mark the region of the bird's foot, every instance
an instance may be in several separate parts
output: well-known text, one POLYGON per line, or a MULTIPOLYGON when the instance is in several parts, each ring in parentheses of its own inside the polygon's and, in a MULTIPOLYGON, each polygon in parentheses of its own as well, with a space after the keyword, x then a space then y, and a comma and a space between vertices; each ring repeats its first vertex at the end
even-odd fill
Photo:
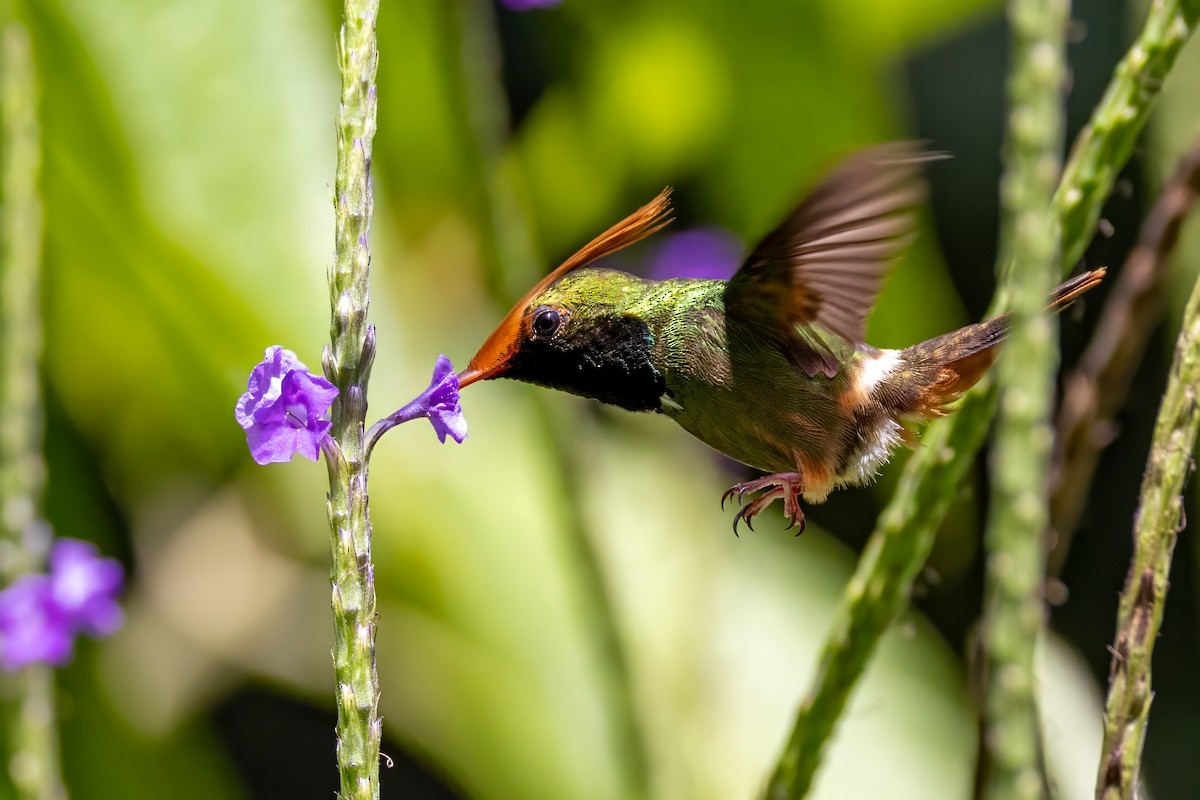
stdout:
POLYGON ((752 520, 778 498, 783 500, 785 516, 789 522, 788 529, 799 525, 798 535, 805 530, 806 522, 804 513, 799 504, 798 500, 802 490, 800 473, 780 473, 734 485, 722 495, 722 510, 727 501, 736 496, 740 505, 747 494, 763 493, 742 506, 734 517, 733 526, 734 534, 738 536, 738 524, 743 521, 753 531, 752 520))

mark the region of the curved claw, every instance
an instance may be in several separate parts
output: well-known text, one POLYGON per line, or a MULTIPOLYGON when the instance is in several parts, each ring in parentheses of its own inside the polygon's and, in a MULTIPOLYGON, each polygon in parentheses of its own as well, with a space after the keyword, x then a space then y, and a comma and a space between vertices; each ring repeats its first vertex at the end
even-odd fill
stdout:
POLYGON ((738 531, 738 524, 744 521, 750 531, 754 531, 752 522, 754 515, 758 512, 752 511, 754 505, 742 507, 735 515, 733 522, 733 531, 736 537, 740 538, 738 531))
POLYGON ((794 494, 785 494, 784 498, 785 516, 789 520, 789 524, 786 529, 790 529, 799 524, 800 530, 796 535, 800 535, 804 530, 806 526, 806 518, 794 494))
MULTIPOLYGON (((737 490, 738 486, 737 484, 723 493, 721 500, 721 508, 724 512, 726 502, 733 497, 737 490)), ((735 535, 736 533, 736 524, 735 526, 735 535)))
POLYGON ((748 528, 753 531, 753 518, 772 504, 775 499, 783 499, 785 519, 789 522, 788 529, 799 525, 801 534, 806 526, 805 515, 798 502, 798 496, 801 490, 800 475, 791 473, 780 473, 737 484, 731 487, 722 495, 721 504, 723 511, 726 503, 736 495, 739 503, 743 507, 734 515, 733 526, 735 536, 740 536, 738 529, 740 523, 745 522, 748 528), (763 493, 749 502, 745 502, 746 495, 759 492, 763 493))
POLYGON ((799 529, 794 535, 798 537, 805 531, 807 523, 806 516, 801 512, 798 517, 788 517, 789 523, 784 530, 789 530, 798 525, 799 525, 799 529))

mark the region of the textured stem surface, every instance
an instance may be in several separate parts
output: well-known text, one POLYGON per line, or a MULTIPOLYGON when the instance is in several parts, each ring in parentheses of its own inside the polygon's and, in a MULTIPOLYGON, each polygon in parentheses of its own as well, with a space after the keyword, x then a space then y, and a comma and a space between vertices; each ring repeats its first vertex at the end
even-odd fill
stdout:
POLYGON ((1120 600, 1105 713, 1104 736, 1096 794, 1100 800, 1131 800, 1136 796, 1142 751, 1151 701, 1151 657, 1162 619, 1168 585, 1171 559, 1178 533, 1185 524, 1182 492, 1194 464, 1192 457, 1200 417, 1200 284, 1198 281, 1187 305, 1166 390, 1157 418, 1134 527, 1134 555, 1120 600))
POLYGON ((832 633, 824 647, 812 688, 803 701, 786 747, 773 772, 765 795, 772 800, 795 800, 807 795, 820 764, 823 749, 883 634, 906 602, 908 593, 934 541, 938 522, 948 510, 972 466, 972 459, 959 457, 962 452, 976 453, 986 435, 995 398, 994 391, 968 395, 959 414, 969 405, 978 411, 964 418, 966 424, 931 426, 900 479, 893 501, 885 508, 845 591, 832 633))
MULTIPOLYGON (((39 372, 43 341, 40 282, 42 222, 38 180, 41 163, 34 68, 28 32, 19 23, 11 23, 3 29, 2 93, 3 145, 3 224, 0 248, 0 300, 3 304, 0 321, 0 570, 6 583, 43 565, 51 533, 40 512, 45 475, 42 447, 44 432, 39 372)), ((33 664, 5 680, 12 696, 6 708, 11 745, 6 766, 21 800, 59 800, 66 796, 59 770, 59 749, 55 721, 53 668, 33 664)))
POLYGON ((1180 51, 1192 33, 1200 16, 1200 3, 1195 0, 1152 0, 1146 22, 1138 38, 1118 65, 1105 93, 1086 126, 1078 136, 1055 197, 1063 228, 1063 262, 1066 269, 1071 269, 1083 255, 1113 184, 1131 154, 1147 118, 1180 51))
MULTIPOLYGON (((798 712, 792 732, 769 783, 766 795, 771 798, 800 798, 806 794, 820 765, 823 748, 880 639, 908 601, 912 583, 928 556, 938 528, 985 437, 996 404, 991 383, 984 381, 965 397, 957 412, 928 426, 921 448, 908 462, 893 497, 881 515, 842 598, 831 635, 825 643, 817 675, 798 712)), ((1097 108, 1084 134, 1077 140, 1055 195, 1062 231, 1061 268, 1069 272, 1090 241, 1103 204, 1133 148, 1116 145, 1109 137, 1134 140, 1143 127, 1179 48, 1195 26, 1198 11, 1193 4, 1155 2, 1138 40, 1116 71, 1102 105, 1097 108), (1154 62, 1155 76, 1151 80, 1128 68, 1129 63, 1147 64, 1132 54, 1139 48, 1161 54, 1154 62), (1089 225, 1065 223, 1068 210, 1076 220, 1093 220, 1089 225), (1079 196, 1068 205, 1061 198, 1079 196)))
POLYGON ((1003 219, 1000 256, 1002 294, 1008 298, 1012 322, 1009 340, 995 370, 999 394, 998 419, 991 471, 991 498, 985 542, 987 553, 983 639, 985 665, 983 747, 983 796, 1000 800, 1031 800, 1045 795, 1034 661, 1035 646, 1043 627, 1043 534, 1048 518, 1048 477, 1052 440, 1051 415, 1058 358, 1056 328, 1044 307, 1059 275, 1060 224, 1051 203, 1059 172, 1063 132, 1067 0, 1011 0, 1012 64, 1008 86, 1010 112, 1006 144, 1006 172, 1001 185, 1003 219))
POLYGON ((364 440, 368 380, 374 353, 374 329, 366 323, 369 302, 368 281, 370 258, 368 236, 372 205, 370 170, 372 143, 376 128, 377 0, 346 0, 338 47, 342 87, 336 126, 338 156, 335 186, 336 251, 329 277, 331 308, 331 343, 323 359, 326 375, 340 390, 332 411, 332 436, 341 452, 326 449, 330 483, 328 510, 332 536, 332 594, 338 742, 337 753, 343 799, 378 800, 379 753, 382 723, 377 714, 379 691, 375 659, 376 610, 364 440))
POLYGON ((1048 557, 1048 571, 1055 575, 1062 567, 1085 505, 1101 453, 1113 437, 1115 415, 1124 403, 1152 334, 1164 317, 1165 289, 1171 260, 1184 223, 1200 195, 1200 140, 1183 158, 1142 225, 1137 244, 1125 260, 1108 295, 1091 340, 1074 371, 1064 381, 1063 397, 1056 422, 1054 470, 1051 482, 1052 549, 1048 557))

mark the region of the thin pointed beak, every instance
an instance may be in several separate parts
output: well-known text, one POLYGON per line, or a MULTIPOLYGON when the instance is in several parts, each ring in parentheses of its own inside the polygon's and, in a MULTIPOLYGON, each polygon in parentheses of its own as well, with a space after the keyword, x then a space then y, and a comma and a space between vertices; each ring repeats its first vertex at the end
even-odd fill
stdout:
POLYGON ((470 384, 483 379, 487 378, 487 373, 474 369, 468 368, 459 373, 458 378, 458 383, 460 389, 470 384))
POLYGON ((512 354, 516 347, 507 343, 506 339, 501 337, 508 332, 503 325, 490 336, 481 349, 468 363, 467 367, 458 374, 458 383, 460 389, 478 381, 486 380, 500 376, 507 371, 512 354))

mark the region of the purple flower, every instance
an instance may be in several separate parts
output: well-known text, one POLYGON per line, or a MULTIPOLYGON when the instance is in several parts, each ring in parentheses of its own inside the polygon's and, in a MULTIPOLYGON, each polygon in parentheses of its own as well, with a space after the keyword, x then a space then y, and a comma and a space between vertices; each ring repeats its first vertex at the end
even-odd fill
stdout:
POLYGON ((122 612, 114 597, 123 583, 123 572, 119 563, 112 559, 99 557, 97 549, 92 544, 72 539, 59 539, 51 551, 49 574, 30 574, 22 576, 0 593, 0 668, 13 671, 32 663, 61 664, 68 660, 72 652, 75 634, 82 632, 95 636, 110 635, 121 626, 122 612))
POLYGON ((653 256, 649 270, 649 276, 655 279, 682 278, 729 279, 740 265, 742 255, 742 244, 737 236, 726 230, 714 226, 683 231, 666 237, 653 256))
POLYGON ((429 419, 442 444, 448 435, 458 443, 463 442, 467 436, 467 423, 459 405, 459 383, 451 362, 445 355, 439 355, 429 387, 422 394, 400 409, 374 425, 368 435, 368 449, 372 448, 375 441, 384 433, 397 425, 423 416, 429 419))
POLYGON ((448 357, 440 354, 436 361, 430 385, 422 394, 391 416, 398 424, 424 415, 429 419, 442 443, 448 435, 460 444, 467 436, 467 423, 459 405, 459 393, 458 378, 448 357))
POLYGON ((456 442, 461 444, 467 436, 467 423, 459 403, 459 388, 458 379, 449 357, 440 354, 436 362, 430 384, 425 392, 409 404, 406 408, 417 407, 420 413, 428 417, 438 436, 440 442, 444 443, 447 435, 451 436, 456 442))
POLYGON ((0 667, 11 672, 33 663, 61 664, 68 660, 72 651, 74 633, 67 614, 55 603, 51 578, 43 574, 29 574, 21 577, 0 593, 0 667))
POLYGON ((537 8, 547 8, 559 5, 562 0, 500 0, 501 4, 511 10, 520 12, 527 11, 537 8))
POLYGON ((115 597, 123 582, 123 571, 117 560, 100 557, 96 547, 89 543, 72 539, 60 539, 55 544, 49 557, 52 598, 74 627, 90 634, 102 636, 115 632, 121 626, 123 615, 115 597))
POLYGON ((265 358, 251 373, 247 392, 239 398, 235 410, 237 421, 245 430, 252 456, 258 464, 289 461, 298 453, 313 461, 317 460, 321 444, 327 436, 332 423, 324 418, 338 393, 338 389, 328 381, 309 372, 292 351, 273 345, 265 350, 265 358))

